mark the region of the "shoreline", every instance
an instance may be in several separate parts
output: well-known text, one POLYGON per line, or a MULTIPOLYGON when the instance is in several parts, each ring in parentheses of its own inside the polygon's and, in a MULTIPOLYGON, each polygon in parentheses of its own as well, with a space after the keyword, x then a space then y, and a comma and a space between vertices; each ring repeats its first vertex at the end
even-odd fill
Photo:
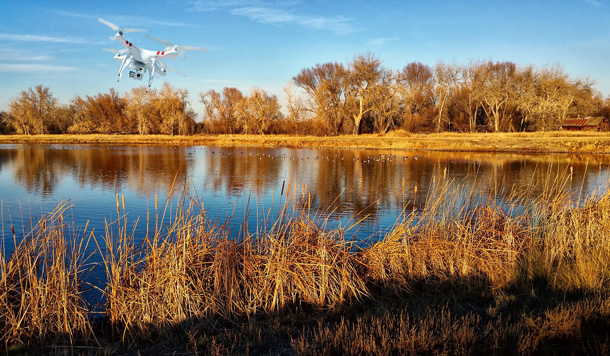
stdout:
POLYGON ((115 144, 138 145, 176 145, 199 146, 240 146, 265 147, 310 148, 314 149, 327 148, 352 149, 384 149, 414 151, 485 152, 530 153, 565 153, 610 154, 610 133, 586 132, 565 132, 561 131, 549 132, 519 133, 453 133, 413 134, 403 131, 397 131, 385 134, 348 135, 325 137, 311 136, 275 135, 201 135, 181 136, 159 135, 110 135, 100 134, 78 135, 0 135, 0 144, 95 144, 110 145, 115 144))

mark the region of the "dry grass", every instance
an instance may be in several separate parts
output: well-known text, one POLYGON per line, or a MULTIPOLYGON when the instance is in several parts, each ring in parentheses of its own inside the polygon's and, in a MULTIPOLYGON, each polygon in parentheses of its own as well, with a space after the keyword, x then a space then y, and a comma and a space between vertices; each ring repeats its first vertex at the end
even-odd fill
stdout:
POLYGON ((203 135, 181 136, 157 135, 104 135, 100 134, 82 135, 0 135, 0 143, 90 144, 145 144, 238 146, 279 147, 307 147, 356 148, 476 152, 562 153, 610 153, 610 137, 609 133, 587 132, 563 132, 503 133, 459 133, 413 134, 401 130, 383 134, 370 134, 358 136, 348 135, 326 137, 316 136, 270 135, 203 135))
POLYGON ((76 338, 86 338, 91 336, 91 328, 87 317, 88 307, 84 302, 83 294, 84 286, 83 281, 87 256, 85 251, 92 234, 84 234, 72 237, 65 224, 63 215, 67 208, 67 204, 60 204, 54 211, 40 218, 25 236, 12 235, 16 242, 16 247, 9 260, 4 255, 0 260, 0 339, 6 346, 40 340, 59 342, 63 341, 74 342, 76 338))
POLYGON ((550 306, 530 311, 526 314, 501 314, 493 312, 456 312, 445 306, 415 312, 405 309, 398 311, 387 311, 377 315, 359 317, 353 320, 343 318, 339 321, 311 328, 292 339, 292 346, 298 355, 384 355, 407 354, 474 355, 526 355, 549 354, 585 354, 596 355, 607 354, 610 341, 607 331, 609 325, 607 319, 610 315, 610 305, 606 295, 575 302, 561 302, 556 306, 550 306))
POLYGON ((274 223, 254 236, 245 230, 239 239, 231 239, 226 228, 215 226, 207 221, 197 200, 191 200, 187 205, 183 194, 182 201, 174 216, 164 223, 165 209, 155 217, 157 221, 155 231, 138 246, 134 245, 134 236, 128 232, 126 216, 108 225, 103 252, 108 282, 106 287, 107 303, 106 312, 110 322, 123 328, 125 333, 140 333, 196 321, 205 317, 218 316, 228 319, 243 315, 251 316, 261 312, 270 313, 291 305, 304 303, 321 307, 333 307, 351 298, 357 298, 366 293, 365 283, 355 270, 351 245, 344 240, 340 229, 326 230, 304 213, 293 216, 284 211, 291 205, 285 205, 274 223))
MULTIPOLYGON (((154 226, 141 243, 136 243, 135 224, 128 221, 124 205, 117 196, 117 220, 108 222, 98 248, 109 282, 99 288, 104 289, 106 321, 116 335, 108 337, 133 346, 154 335, 183 341, 188 349, 212 352, 248 352, 250 343, 278 342, 301 354, 374 354, 419 353, 464 354, 500 353, 508 347, 520 354, 551 352, 567 345, 573 352, 602 352, 610 348, 610 298, 610 245, 606 239, 610 226, 610 193, 590 198, 578 205, 560 191, 567 177, 559 177, 549 184, 537 200, 522 200, 535 189, 523 186, 520 194, 499 202, 481 185, 467 186, 439 177, 433 181, 428 199, 421 211, 408 211, 382 239, 357 247, 345 235, 345 229, 328 227, 324 216, 312 216, 306 205, 306 193, 288 189, 281 194, 284 202, 273 221, 261 221, 255 233, 242 229, 236 238, 229 231, 230 220, 224 226, 210 223, 198 199, 183 192, 175 209, 156 205, 149 222, 154 226)), ((1 258, 0 325, 5 346, 62 338, 70 342, 93 335, 83 298, 84 251, 90 234, 66 239, 63 217, 64 205, 42 219, 20 243, 9 259, 1 258)))

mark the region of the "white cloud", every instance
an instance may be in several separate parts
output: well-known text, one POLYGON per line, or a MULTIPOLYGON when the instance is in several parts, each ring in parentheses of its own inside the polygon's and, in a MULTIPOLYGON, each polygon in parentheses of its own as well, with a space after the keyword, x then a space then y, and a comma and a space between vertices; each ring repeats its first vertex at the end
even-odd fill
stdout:
POLYGON ((81 70, 79 68, 70 66, 62 66, 42 64, 20 64, 0 63, 0 72, 69 72, 81 70))
POLYGON ((33 42, 56 43, 84 44, 89 42, 83 39, 69 36, 65 37, 56 37, 44 35, 32 34, 20 34, 4 33, 0 33, 0 40, 12 41, 23 42, 33 42))
POLYGON ((8 61, 29 62, 37 62, 48 61, 54 59, 51 56, 43 54, 33 54, 34 52, 28 50, 24 50, 19 48, 5 48, 4 50, 3 59, 8 61))
POLYGON ((267 24, 286 23, 296 22, 298 19, 297 17, 286 12, 282 10, 263 7, 244 7, 231 10, 231 14, 240 16, 244 16, 258 22, 267 24))
POLYGON ((297 4, 293 1, 272 3, 258 1, 250 2, 242 0, 222 1, 197 0, 191 2, 192 10, 196 11, 205 12, 224 10, 235 16, 243 16, 253 21, 265 24, 293 24, 308 28, 331 31, 337 34, 343 35, 351 33, 355 31, 352 19, 341 17, 329 17, 317 15, 295 13, 294 11, 289 11, 284 8, 297 4))
POLYGON ((391 42, 398 41, 399 39, 399 37, 382 37, 384 38, 379 38, 373 39, 367 42, 368 45, 375 46, 383 46, 391 42))
POLYGON ((321 30, 329 30, 338 34, 344 35, 356 31, 352 24, 352 20, 347 18, 340 17, 334 18, 330 18, 318 16, 314 17, 304 16, 306 17, 300 17, 297 22, 301 25, 306 27, 310 27, 321 30))
POLYGON ((328 30, 341 35, 355 32, 350 19, 341 17, 328 17, 308 15, 296 15, 281 9, 266 7, 241 7, 230 11, 231 14, 246 17, 254 21, 265 24, 296 24, 305 27, 323 30, 328 30))
MULTIPOLYGON (((146 18, 139 16, 124 16, 120 15, 118 16, 113 16, 113 20, 112 22, 116 21, 116 24, 120 26, 125 28, 133 26, 135 24, 139 26, 154 26, 183 27, 187 27, 188 25, 184 23, 180 22, 175 22, 146 18)), ((88 20, 92 22, 97 22, 100 17, 99 15, 95 15, 78 13, 66 11, 52 11, 57 15, 65 17, 80 18, 88 20)))

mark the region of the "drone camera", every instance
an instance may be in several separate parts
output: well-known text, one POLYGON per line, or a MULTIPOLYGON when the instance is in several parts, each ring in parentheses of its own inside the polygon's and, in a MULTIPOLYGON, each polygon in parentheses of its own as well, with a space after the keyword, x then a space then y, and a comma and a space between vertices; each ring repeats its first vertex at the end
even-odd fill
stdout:
POLYGON ((143 73, 139 72, 130 71, 129 73, 129 77, 134 79, 141 80, 142 78, 142 74, 143 73))

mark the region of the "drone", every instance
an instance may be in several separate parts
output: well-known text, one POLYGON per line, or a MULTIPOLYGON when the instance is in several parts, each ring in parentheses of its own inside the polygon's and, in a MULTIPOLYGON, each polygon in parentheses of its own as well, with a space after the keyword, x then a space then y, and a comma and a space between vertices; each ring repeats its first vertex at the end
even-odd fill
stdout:
POLYGON ((156 73, 162 76, 166 75, 167 71, 172 71, 182 75, 180 72, 166 65, 161 59, 166 58, 170 58, 174 59, 181 55, 185 57, 185 51, 207 51, 207 49, 198 47, 188 46, 179 46, 152 36, 147 37, 166 46, 162 51, 154 51, 140 48, 124 38, 124 33, 137 32, 146 32, 142 29, 136 29, 130 28, 122 29, 118 26, 99 17, 98 21, 106 25, 117 32, 110 40, 117 40, 121 42, 125 48, 121 50, 105 49, 107 51, 114 53, 114 59, 121 62, 118 74, 117 83, 121 78, 123 73, 128 65, 131 69, 129 73, 129 77, 135 80, 142 80, 144 73, 149 72, 148 88, 150 88, 156 73))

